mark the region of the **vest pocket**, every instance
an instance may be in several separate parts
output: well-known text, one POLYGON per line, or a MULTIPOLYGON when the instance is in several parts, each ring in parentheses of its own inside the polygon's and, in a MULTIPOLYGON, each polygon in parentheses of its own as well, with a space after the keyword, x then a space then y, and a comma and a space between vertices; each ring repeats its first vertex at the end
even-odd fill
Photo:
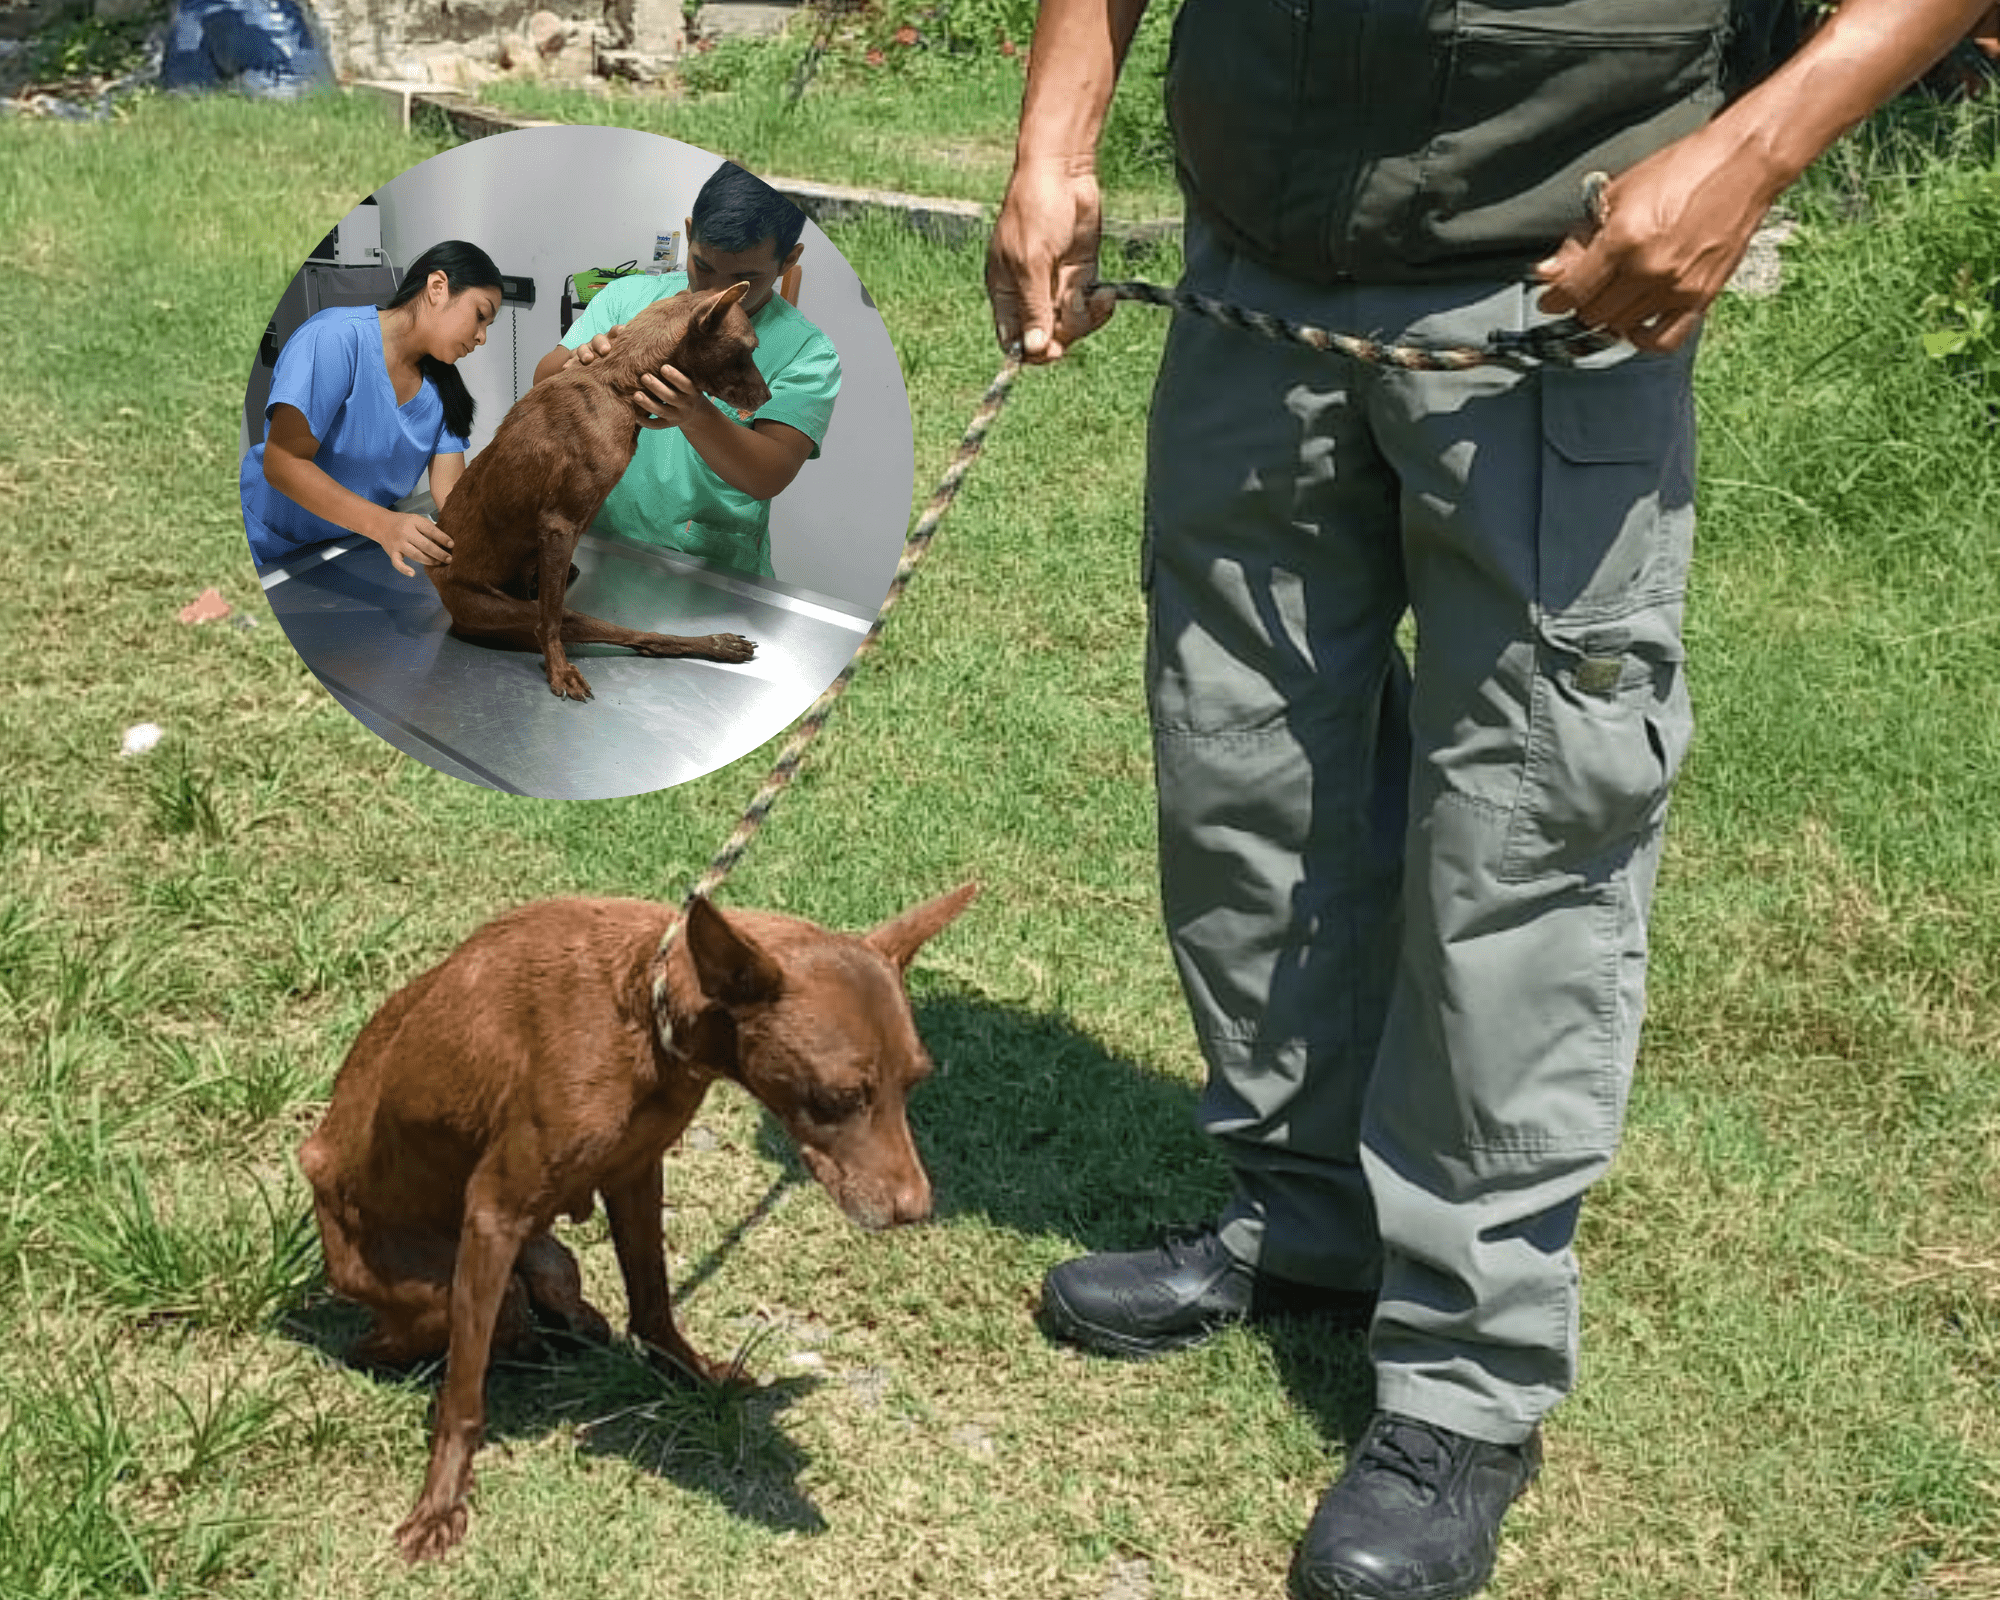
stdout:
MULTIPOLYGON (((1280 248, 1291 165, 1299 158, 1299 125, 1306 64, 1307 22, 1302 5, 1273 0, 1186 0, 1174 23, 1165 86, 1167 114, 1184 183, 1191 180, 1204 205, 1229 232, 1267 258, 1280 248)), ((1304 152, 1306 158, 1324 160, 1327 152, 1304 152)))
POLYGON ((1560 4, 1497 3, 1442 5, 1434 48, 1448 56, 1436 125, 1418 161, 1417 189, 1404 231, 1413 260, 1447 259, 1466 250, 1536 255, 1585 219, 1580 177, 1595 167, 1615 174, 1705 122, 1721 104, 1722 50, 1730 29, 1728 0, 1667 5, 1655 0, 1567 0, 1560 4))

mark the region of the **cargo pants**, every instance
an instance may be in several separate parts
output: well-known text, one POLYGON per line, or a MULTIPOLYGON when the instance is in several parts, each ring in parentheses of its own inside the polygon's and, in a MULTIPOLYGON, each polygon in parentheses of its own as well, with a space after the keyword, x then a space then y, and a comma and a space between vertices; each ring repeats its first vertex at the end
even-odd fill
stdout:
MULTIPOLYGON (((1579 1282, 1572 1245, 1582 1195, 1612 1159, 1624 1113, 1645 996, 1646 930, 1669 788, 1691 733, 1680 631, 1693 524, 1692 350, 1530 372, 1413 373, 1372 368, 1178 314, 1170 331, 1152 410, 1142 568, 1149 598, 1148 687, 1156 763, 1164 919, 1210 1073, 1199 1114, 1236 1174, 1221 1237, 1238 1257, 1302 1282, 1380 1289, 1370 1340, 1380 1406, 1498 1443, 1518 1442, 1574 1383, 1579 1282), (1415 618, 1413 659, 1397 640, 1406 609, 1415 618)), ((1538 320, 1532 284, 1307 286, 1233 256, 1191 220, 1185 283, 1199 291, 1324 327, 1463 344, 1538 320)))

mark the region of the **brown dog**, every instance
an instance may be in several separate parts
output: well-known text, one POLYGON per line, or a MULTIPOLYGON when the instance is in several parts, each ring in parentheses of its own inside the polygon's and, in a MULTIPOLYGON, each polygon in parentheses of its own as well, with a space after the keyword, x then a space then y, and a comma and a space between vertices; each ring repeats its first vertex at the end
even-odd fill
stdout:
POLYGON ((768 1107, 797 1143, 809 1169, 852 1219, 869 1229, 926 1218, 932 1193, 905 1117, 906 1095, 930 1070, 901 978, 916 950, 957 916, 977 891, 971 883, 852 938, 779 913, 724 912, 697 900, 667 962, 671 1051, 658 1044, 648 971, 671 910, 632 900, 557 900, 526 906, 489 923, 437 966, 392 996, 362 1030, 336 1080, 328 1113, 298 1154, 312 1188, 331 1286, 375 1311, 374 1325, 353 1352, 362 1361, 399 1364, 447 1353, 425 1486, 395 1537, 406 1559, 438 1556, 464 1537, 472 1459, 483 1433, 483 1385, 491 1349, 533 1347, 532 1307, 589 1339, 609 1338, 607 1321, 584 1300, 576 1258, 548 1232, 559 1213, 583 1222, 601 1193, 628 1296, 630 1332, 691 1374, 714 1382, 729 1370, 696 1354, 673 1320, 661 1233, 662 1152, 685 1129, 715 1078, 731 1078, 768 1107))
POLYGON ((610 643, 653 656, 697 656, 729 663, 749 660, 755 643, 733 633, 686 638, 627 629, 565 608, 564 595, 577 574, 571 554, 634 456, 640 424, 630 400, 643 374, 669 363, 732 406, 751 411, 769 400, 769 391, 750 356, 758 341, 740 302, 744 284, 708 294, 683 293, 648 305, 626 325, 612 355, 550 375, 516 401, 488 446, 468 465, 439 514, 438 525, 453 540, 449 561, 426 569, 461 637, 512 649, 540 649, 552 692, 577 701, 591 698, 590 687, 564 654, 563 643, 610 643))

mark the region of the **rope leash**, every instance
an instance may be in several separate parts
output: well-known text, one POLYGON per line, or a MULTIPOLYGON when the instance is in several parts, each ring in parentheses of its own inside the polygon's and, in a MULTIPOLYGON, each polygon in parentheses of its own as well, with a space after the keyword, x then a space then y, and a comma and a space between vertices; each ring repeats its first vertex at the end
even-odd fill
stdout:
MULTIPOLYGON (((1343 354, 1366 364, 1412 371, 1461 371, 1489 365, 1523 371, 1546 364, 1569 364, 1617 345, 1619 336, 1583 325, 1573 317, 1525 330, 1494 330, 1481 345, 1398 344, 1306 325, 1178 288, 1128 280, 1095 284, 1088 294, 1110 289, 1115 297, 1192 314, 1276 341, 1294 343, 1317 351, 1343 354)), ((1581 180, 1583 210, 1593 228, 1601 228, 1608 218, 1607 191, 1610 180, 1605 172, 1591 170, 1581 180)))
POLYGON ((655 1028, 662 1047, 672 1054, 675 1049, 667 1007, 667 958, 692 902, 713 892, 735 867, 777 799, 795 778, 806 750, 824 726, 830 712, 880 638, 888 618, 929 549, 932 539, 1007 399, 1023 365, 1018 351, 1011 351, 980 400, 942 479, 907 537, 898 566, 867 635, 843 669, 812 704, 728 838, 697 881, 663 935, 650 967, 655 1028))
POLYGON ((1369 365, 1412 371, 1462 371, 1487 365, 1525 371, 1547 364, 1568 364, 1618 344, 1620 336, 1579 324, 1572 318, 1522 330, 1494 330, 1481 345, 1398 344, 1293 322, 1265 312, 1244 308, 1184 289, 1137 281, 1119 281, 1094 284, 1091 293, 1109 289, 1117 299, 1135 301, 1192 314, 1278 342, 1294 343, 1319 352, 1343 354, 1369 365))
MULTIPOLYGON (((779 796, 792 784, 807 750, 884 630, 885 623, 924 557, 1024 366, 1016 345, 983 394, 943 477, 908 535, 896 572, 865 638, 845 667, 812 704, 784 747, 766 779, 665 930, 650 965, 654 1026, 663 1050, 677 1053, 667 1008, 668 955, 694 901, 712 893, 733 871, 779 796)), ((1183 290, 1140 281, 1116 281, 1093 285, 1090 293, 1109 289, 1115 297, 1193 314, 1272 340, 1345 355, 1367 364, 1414 371, 1459 371, 1489 364, 1522 372, 1546 364, 1568 364, 1616 345, 1618 336, 1582 325, 1573 318, 1527 330, 1496 330, 1480 345, 1399 344, 1321 329, 1183 290)), ((1585 207, 1596 224, 1604 222, 1604 174, 1591 172, 1584 180, 1585 207)))

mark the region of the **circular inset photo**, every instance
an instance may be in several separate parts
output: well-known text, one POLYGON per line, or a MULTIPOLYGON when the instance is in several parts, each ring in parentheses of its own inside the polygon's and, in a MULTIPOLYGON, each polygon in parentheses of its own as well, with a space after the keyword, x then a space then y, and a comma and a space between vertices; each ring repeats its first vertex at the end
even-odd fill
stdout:
POLYGON ((856 653, 893 576, 907 525, 914 466, 910 409, 891 340, 863 284, 813 222, 763 180, 698 147, 610 126, 551 126, 485 137, 413 167, 356 207, 311 254, 280 301, 251 370, 238 483, 249 546, 274 613, 306 665, 359 722, 437 771, 508 792, 548 798, 602 798, 650 791, 695 777, 747 753, 794 721, 856 653))

